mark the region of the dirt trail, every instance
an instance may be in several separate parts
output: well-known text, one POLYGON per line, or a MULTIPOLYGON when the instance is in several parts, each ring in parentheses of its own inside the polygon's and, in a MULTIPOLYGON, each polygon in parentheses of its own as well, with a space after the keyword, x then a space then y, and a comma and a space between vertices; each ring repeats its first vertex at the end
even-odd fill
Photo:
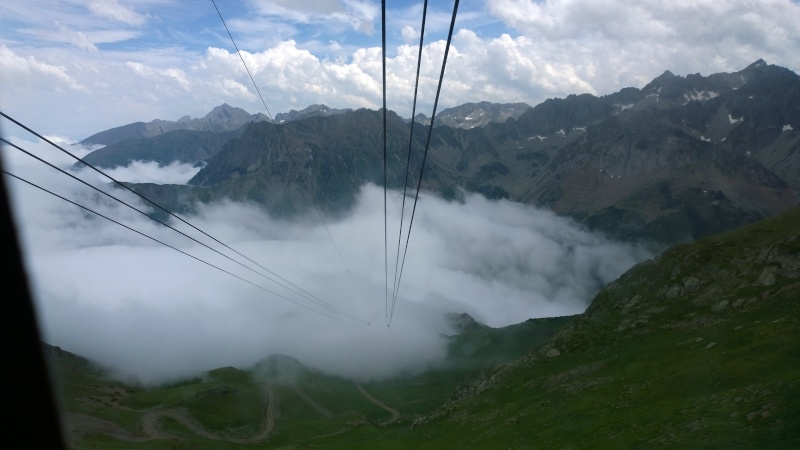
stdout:
POLYGON ((358 390, 369 400, 376 405, 392 414, 391 418, 379 424, 383 426, 391 424, 395 422, 400 418, 400 412, 388 406, 368 393, 360 384, 354 383, 358 390))
POLYGON ((267 395, 265 407, 265 416, 262 433, 252 438, 237 441, 243 443, 254 443, 261 442, 267 439, 273 430, 274 426, 275 417, 277 414, 277 404, 276 397, 270 385, 264 384, 263 389, 267 395))
POLYGON ((233 443, 249 444, 263 442, 269 437, 274 428, 274 424, 277 408, 275 395, 270 386, 264 384, 263 388, 265 395, 265 416, 260 433, 253 437, 240 439, 222 437, 207 431, 185 408, 149 411, 142 416, 144 436, 137 436, 132 434, 113 423, 95 417, 82 414, 67 414, 67 422, 71 432, 78 433, 94 432, 105 434, 120 440, 132 442, 139 442, 156 439, 164 439, 173 437, 161 430, 159 420, 164 417, 168 417, 180 423, 195 434, 208 439, 233 443))
POLYGON ((309 405, 326 418, 330 418, 334 417, 332 412, 315 401, 310 397, 298 386, 294 384, 287 385, 301 398, 309 405))

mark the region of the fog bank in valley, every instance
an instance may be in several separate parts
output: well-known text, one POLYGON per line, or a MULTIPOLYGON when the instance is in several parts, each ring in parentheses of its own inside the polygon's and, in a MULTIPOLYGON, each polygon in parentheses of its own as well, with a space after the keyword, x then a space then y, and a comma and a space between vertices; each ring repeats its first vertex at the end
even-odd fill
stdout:
MULTIPOLYGON (((385 323, 384 242, 383 188, 364 185, 352 210, 344 219, 328 219, 328 228, 352 273, 350 277, 316 214, 293 220, 275 220, 255 206, 229 202, 203 206, 189 221, 306 291, 367 324, 333 320, 257 288, 19 182, 8 178, 45 340, 114 369, 118 374, 145 382, 159 382, 223 366, 248 367, 274 352, 291 356, 308 365, 341 376, 369 379, 423 370, 446 354, 443 334, 454 333, 445 313, 468 313, 490 326, 505 326, 531 318, 581 313, 601 287, 635 264, 651 255, 642 247, 610 241, 548 211, 506 201, 490 201, 478 195, 466 194, 462 202, 450 202, 424 194, 418 206, 394 319, 388 330, 385 323)), ((329 312, 126 208, 6 147, 2 150, 7 169, 167 243, 309 307, 329 312)), ((184 183, 197 171, 189 166, 136 163, 112 172, 125 181, 184 183)), ((392 285, 402 193, 389 192, 389 278, 392 285)), ((110 188, 98 175, 82 169, 80 176, 141 208, 146 206, 131 194, 110 188)), ((66 168, 73 163, 41 145, 21 142, 23 146, 66 168)), ((174 225, 195 236, 188 227, 174 225)))

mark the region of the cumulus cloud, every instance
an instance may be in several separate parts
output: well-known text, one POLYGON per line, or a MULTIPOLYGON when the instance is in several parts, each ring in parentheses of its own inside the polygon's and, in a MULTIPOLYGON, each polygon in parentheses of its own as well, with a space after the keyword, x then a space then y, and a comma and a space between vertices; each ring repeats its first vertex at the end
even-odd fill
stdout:
POLYGON ((190 83, 185 73, 180 69, 172 67, 161 69, 149 67, 139 62, 128 61, 125 64, 132 72, 146 79, 146 83, 159 83, 164 81, 173 82, 185 90, 189 90, 190 83))
POLYGON ((702 72, 706 74, 740 69, 760 57, 796 69, 800 66, 800 59, 785 52, 786 48, 794 48, 800 43, 795 24, 800 18, 800 5, 790 0, 759 2, 736 0, 722 3, 713 1, 673 2, 619 0, 565 1, 499 0, 486 3, 488 10, 538 46, 533 52, 553 63, 569 65, 600 93, 609 93, 629 83, 637 87, 665 70, 681 73, 702 72))
POLYGON ((30 85, 33 84, 41 86, 46 85, 54 85, 74 90, 83 89, 82 85, 69 75, 66 68, 62 66, 58 66, 39 61, 33 56, 24 57, 19 55, 5 45, 0 45, 0 71, 2 71, 4 84, 30 85))
MULTIPOLYGON (((449 202, 426 194, 419 203, 392 329, 384 326, 383 191, 375 186, 364 186, 351 215, 338 220, 329 219, 328 226, 352 274, 351 280, 327 234, 314 217, 289 221, 271 218, 250 204, 223 203, 202 207, 191 222, 338 309, 371 325, 365 325, 341 316, 335 321, 218 271, 13 180, 9 181, 45 340, 116 369, 119 374, 147 382, 165 380, 227 365, 247 367, 272 353, 288 354, 311 366, 342 376, 369 379, 419 371, 441 360, 447 348, 441 334, 453 333, 445 313, 465 311, 491 326, 502 326, 537 317, 573 314, 583 311, 597 289, 649 254, 637 247, 616 243, 585 231, 553 213, 505 201, 493 202, 476 195, 467 195, 462 203, 449 202)), ((151 221, 5 148, 8 169, 303 305, 331 313, 151 221)), ((150 167, 134 165, 114 175, 137 179, 179 171, 180 167, 150 167)), ((390 193, 390 236, 397 236, 401 193, 390 193)), ((105 189, 107 183, 86 172, 80 175, 105 189)), ((117 190, 113 193, 143 208, 133 196, 117 190)), ((24 144, 49 157, 55 156, 38 144, 24 144)))
MULTIPOLYGON (((253 53, 242 51, 242 56, 261 89, 266 93, 272 105, 276 103, 292 106, 278 109, 278 111, 304 107, 314 103, 328 103, 332 106, 375 107, 374 99, 380 96, 380 85, 375 72, 380 70, 379 50, 373 49, 358 50, 349 62, 321 60, 308 51, 297 47, 295 41, 287 41, 263 52, 253 53)), ((229 52, 223 49, 210 48, 194 73, 200 72, 214 79, 210 87, 225 87, 219 94, 225 94, 229 86, 223 80, 239 80, 247 91, 254 95, 254 90, 236 52, 229 52)))

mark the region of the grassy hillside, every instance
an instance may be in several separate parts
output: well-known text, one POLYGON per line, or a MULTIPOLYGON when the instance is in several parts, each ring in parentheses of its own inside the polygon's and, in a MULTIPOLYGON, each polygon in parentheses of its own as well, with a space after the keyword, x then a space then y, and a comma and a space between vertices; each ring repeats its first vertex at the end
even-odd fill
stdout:
POLYGON ((404 428, 448 400, 456 388, 467 375, 478 369, 488 370, 498 363, 518 358, 546 343, 573 318, 569 317, 528 320, 520 324, 494 329, 478 323, 467 315, 455 316, 460 333, 450 337, 448 358, 426 372, 418 375, 361 384, 319 372, 290 357, 275 355, 268 357, 252 368, 240 369, 229 367, 216 369, 194 378, 164 386, 148 387, 129 384, 116 380, 87 360, 56 347, 46 346, 62 398, 62 415, 73 448, 229 448, 238 444, 274 448, 298 444, 314 446, 336 436, 358 434, 362 428, 377 431, 397 427, 404 428))
MULTIPOLYGON (((800 440, 800 330, 800 209, 796 208, 781 216, 734 232, 671 249, 653 261, 640 264, 598 294, 589 309, 537 352, 484 375, 491 386, 478 394, 445 404, 416 427, 399 431, 393 439, 381 434, 371 438, 381 440, 380 446, 436 448, 461 447, 494 448, 799 448, 800 440)), ((342 436, 341 447, 349 446, 342 436)))

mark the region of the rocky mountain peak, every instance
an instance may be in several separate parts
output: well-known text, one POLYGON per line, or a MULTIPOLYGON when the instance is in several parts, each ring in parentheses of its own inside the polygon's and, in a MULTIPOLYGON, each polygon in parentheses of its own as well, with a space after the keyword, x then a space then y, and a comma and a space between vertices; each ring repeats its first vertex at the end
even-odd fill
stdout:
POLYGON ((225 103, 212 109, 204 118, 205 119, 213 121, 215 120, 220 121, 234 121, 244 123, 248 122, 251 115, 246 111, 240 108, 230 106, 226 103, 225 103))
POLYGON ((681 82, 685 78, 678 76, 674 75, 671 71, 667 70, 659 76, 654 79, 643 88, 643 91, 647 92, 659 90, 657 89, 661 88, 671 86, 681 82))
POLYGON ((754 62, 745 68, 744 71, 751 71, 760 67, 766 66, 768 64, 762 59, 758 59, 758 60, 754 62))
POLYGON ((466 313, 450 313, 446 316, 450 322, 454 327, 459 334, 463 333, 466 331, 473 329, 482 328, 486 326, 477 321, 470 315, 466 313))

